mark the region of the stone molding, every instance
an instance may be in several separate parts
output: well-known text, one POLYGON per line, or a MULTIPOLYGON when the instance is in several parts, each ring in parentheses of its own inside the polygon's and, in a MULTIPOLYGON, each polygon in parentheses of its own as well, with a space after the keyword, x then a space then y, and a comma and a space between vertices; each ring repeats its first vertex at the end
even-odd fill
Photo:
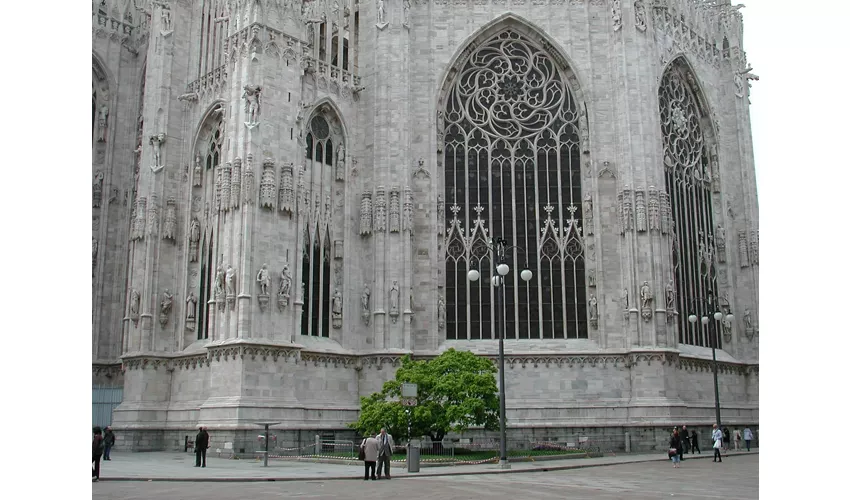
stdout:
POLYGON ((105 376, 108 378, 118 377, 122 371, 122 366, 120 362, 116 363, 92 363, 92 374, 96 377, 101 376, 105 376))

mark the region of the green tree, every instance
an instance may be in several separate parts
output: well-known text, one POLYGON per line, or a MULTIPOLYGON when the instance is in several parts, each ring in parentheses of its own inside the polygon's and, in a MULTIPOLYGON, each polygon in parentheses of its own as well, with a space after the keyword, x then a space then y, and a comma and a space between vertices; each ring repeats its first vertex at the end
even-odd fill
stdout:
POLYGON ((380 392, 361 398, 361 411, 359 419, 348 425, 363 434, 376 432, 383 426, 394 436, 407 438, 408 408, 412 411, 411 436, 429 436, 435 442, 440 442, 448 432, 463 432, 471 426, 482 426, 489 430, 498 429, 498 389, 495 376, 497 370, 490 360, 467 351, 450 349, 438 357, 428 361, 414 361, 408 356, 404 357, 394 379, 386 382, 380 392), (418 385, 417 407, 403 407, 399 401, 402 383, 414 383, 418 385))

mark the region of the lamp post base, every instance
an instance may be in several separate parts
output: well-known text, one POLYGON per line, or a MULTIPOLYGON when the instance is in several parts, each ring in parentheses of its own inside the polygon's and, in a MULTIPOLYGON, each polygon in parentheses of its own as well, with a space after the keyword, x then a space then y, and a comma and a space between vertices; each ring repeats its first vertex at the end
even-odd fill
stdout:
POLYGON ((500 459, 498 464, 498 468, 506 470, 511 469, 511 466, 508 460, 504 459, 500 459))

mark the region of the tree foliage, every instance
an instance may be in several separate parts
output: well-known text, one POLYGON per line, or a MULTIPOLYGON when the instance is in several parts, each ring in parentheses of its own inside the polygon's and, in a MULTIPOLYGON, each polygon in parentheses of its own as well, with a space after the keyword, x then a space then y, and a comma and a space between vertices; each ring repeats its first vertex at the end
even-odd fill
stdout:
POLYGON ((384 427, 394 436, 408 438, 408 408, 412 413, 411 436, 429 436, 437 443, 449 432, 462 432, 472 426, 482 426, 489 430, 497 429, 499 402, 495 375, 497 371, 490 360, 466 351, 450 349, 432 360, 414 361, 408 356, 404 357, 394 379, 386 382, 380 392, 361 398, 361 411, 359 420, 348 425, 364 434, 373 433, 384 427), (414 383, 418 385, 417 407, 403 407, 400 402, 402 383, 414 383))

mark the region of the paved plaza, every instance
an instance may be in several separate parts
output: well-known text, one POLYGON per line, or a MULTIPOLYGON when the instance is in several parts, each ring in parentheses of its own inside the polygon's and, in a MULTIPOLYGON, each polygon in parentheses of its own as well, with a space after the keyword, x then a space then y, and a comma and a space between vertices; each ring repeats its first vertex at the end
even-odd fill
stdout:
MULTIPOLYGON (((132 459, 145 453, 115 457, 103 467, 102 481, 93 485, 93 499, 127 500, 157 498, 203 499, 208 500, 242 498, 362 498, 368 495, 391 496, 411 500, 439 497, 443 500, 478 498, 499 499, 531 498, 612 499, 656 499, 673 497, 691 499, 755 499, 759 497, 758 454, 730 454, 721 465, 713 463, 710 457, 684 461, 681 469, 674 469, 669 462, 645 455, 513 465, 514 473, 500 473, 491 465, 423 468, 417 478, 397 467, 394 481, 364 481, 356 478, 363 472, 361 467, 341 465, 292 462, 276 462, 266 470, 253 461, 234 461, 212 458, 205 469, 194 468, 176 454, 152 454, 139 460, 132 459), (137 475, 137 480, 109 480, 111 473, 151 459, 154 455, 161 455, 156 461, 164 468, 179 469, 171 472, 170 479, 146 481, 143 473, 137 475), (161 458, 172 455, 171 463, 161 458), (442 474, 436 477, 427 474, 442 474)), ((154 463, 143 466, 144 472, 154 472, 154 463)))

